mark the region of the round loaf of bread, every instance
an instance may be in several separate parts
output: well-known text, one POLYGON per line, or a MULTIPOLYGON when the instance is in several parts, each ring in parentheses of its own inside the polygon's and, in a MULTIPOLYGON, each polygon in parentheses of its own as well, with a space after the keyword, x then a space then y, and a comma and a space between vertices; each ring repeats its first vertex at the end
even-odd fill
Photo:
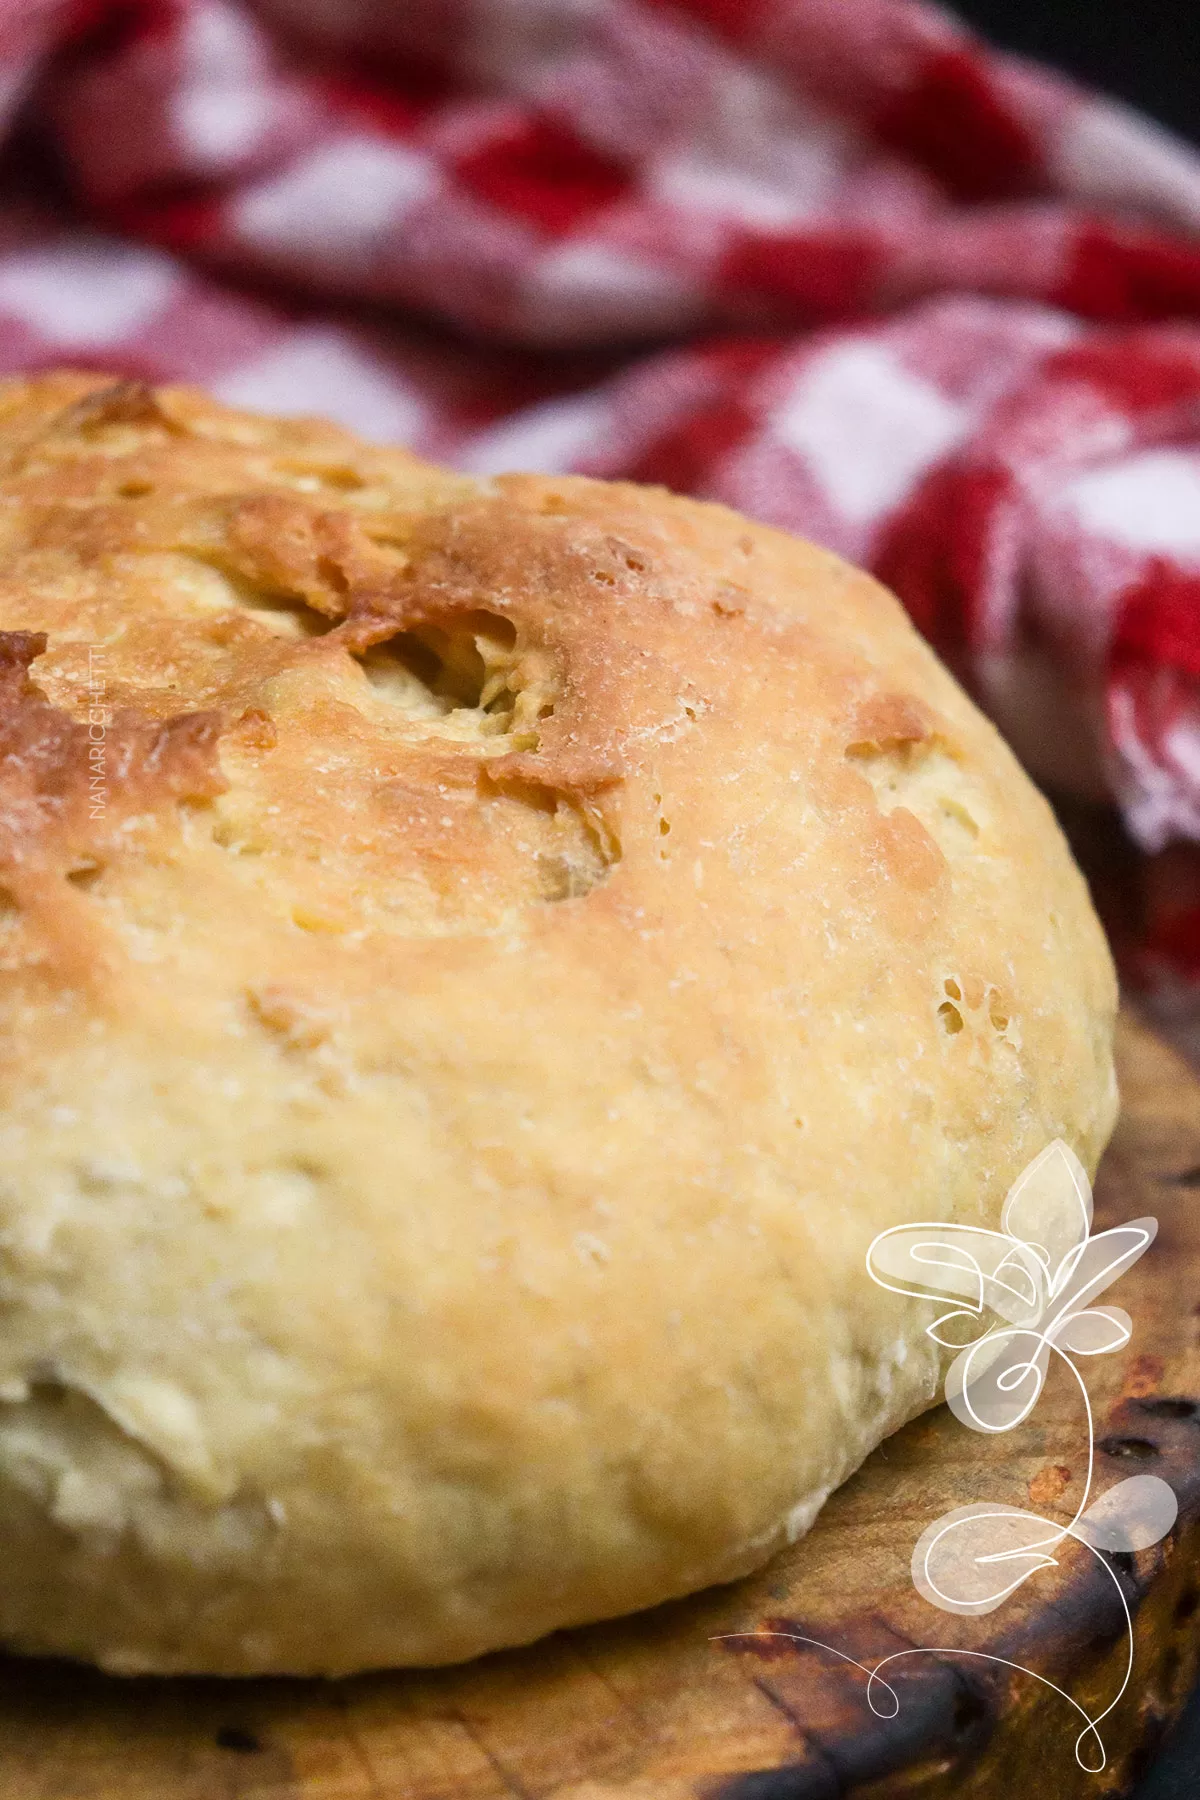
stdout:
POLYGON ((738 1577, 806 1530, 826 1497, 885 1435, 938 1398, 929 1307, 872 1286, 863 1258, 877 1231, 912 1219, 996 1224, 1007 1186, 1057 1136, 1093 1170, 1114 1119, 1114 975, 1086 890, 1045 803, 885 590, 832 555, 720 509, 649 489, 540 477, 469 480, 322 425, 234 413, 194 394, 68 373, 0 387, 0 1081, 0 1638, 20 1649, 89 1658, 114 1671, 317 1672, 452 1661, 738 1577))

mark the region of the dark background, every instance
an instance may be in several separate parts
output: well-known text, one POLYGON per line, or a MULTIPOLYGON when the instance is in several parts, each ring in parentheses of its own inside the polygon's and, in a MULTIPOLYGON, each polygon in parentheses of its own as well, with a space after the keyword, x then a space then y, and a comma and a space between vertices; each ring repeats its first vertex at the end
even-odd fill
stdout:
MULTIPOLYGON (((1200 0, 959 0, 954 9, 995 44, 1053 64, 1085 82, 1135 106, 1200 145, 1200 0)), ((1152 1767, 1136 1789, 1136 1800, 1200 1800, 1200 1693, 1199 1689, 1152 1767)))
POLYGON ((960 0, 954 9, 995 43, 1054 64, 1150 113, 1194 141, 1200 141, 1200 0, 960 0))

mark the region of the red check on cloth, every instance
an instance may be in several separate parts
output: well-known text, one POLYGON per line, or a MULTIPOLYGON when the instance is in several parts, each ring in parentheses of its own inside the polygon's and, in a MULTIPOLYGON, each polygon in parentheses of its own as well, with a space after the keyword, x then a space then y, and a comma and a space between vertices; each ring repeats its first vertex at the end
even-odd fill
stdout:
POLYGON ((229 401, 284 412, 314 411, 481 472, 522 466, 664 482, 807 535, 876 570, 1053 792, 1115 802, 1142 857, 1110 917, 1126 977, 1200 1057, 1200 156, 1144 120, 1025 61, 988 50, 945 11, 906 0, 0 0, 0 95, 8 146, 0 200, 0 370, 67 363, 205 385, 229 401))

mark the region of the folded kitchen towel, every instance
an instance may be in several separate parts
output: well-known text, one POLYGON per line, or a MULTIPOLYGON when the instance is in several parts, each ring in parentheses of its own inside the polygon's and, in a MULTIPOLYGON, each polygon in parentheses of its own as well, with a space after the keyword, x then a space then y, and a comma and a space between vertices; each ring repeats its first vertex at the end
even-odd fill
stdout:
POLYGON ((235 403, 330 415, 478 470, 533 466, 665 482, 813 537, 876 569, 1054 792, 1115 802, 1144 858, 1117 937, 1127 975, 1200 1056, 1200 156, 1140 118, 1024 61, 990 51, 945 11, 906 0, 63 0, 0 0, 0 96, 9 142, 0 215, 0 370, 67 362, 201 384, 235 403))

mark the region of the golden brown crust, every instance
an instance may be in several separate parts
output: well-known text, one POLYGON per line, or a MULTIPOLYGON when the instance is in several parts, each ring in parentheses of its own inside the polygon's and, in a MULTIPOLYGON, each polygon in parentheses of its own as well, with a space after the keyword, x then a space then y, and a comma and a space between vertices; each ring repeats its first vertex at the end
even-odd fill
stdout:
POLYGON ((212 798, 226 787, 215 758, 220 721, 216 712, 180 714, 159 723, 131 711, 112 714, 107 707, 92 708, 96 722, 78 721, 48 702, 27 671, 47 647, 45 633, 0 632, 0 879, 19 880, 23 870, 69 870, 110 839, 114 827, 136 811, 157 810, 179 800, 212 798), (92 743, 103 746, 103 775, 92 772, 101 766, 100 751, 91 752, 92 743), (103 810, 95 797, 104 788, 103 810))
POLYGON ((814 547, 662 491, 528 476, 478 483, 314 423, 254 419, 191 394, 60 374, 0 388, 0 634, 0 665, 13 760, 0 782, 10 899, 0 921, 0 1271, 9 1308, 0 1341, 0 1520, 16 1573, 0 1591, 0 1634, 129 1669, 318 1670, 453 1658, 686 1591, 759 1562, 888 1431, 932 1399, 937 1370, 919 1309, 869 1288, 862 1261, 873 1232, 913 1216, 994 1220, 1007 1182, 1055 1135, 1094 1165, 1112 1122, 1112 970, 1083 886, 1043 801, 880 587, 814 547), (109 786, 100 817, 81 817, 88 721, 100 695, 109 786))

